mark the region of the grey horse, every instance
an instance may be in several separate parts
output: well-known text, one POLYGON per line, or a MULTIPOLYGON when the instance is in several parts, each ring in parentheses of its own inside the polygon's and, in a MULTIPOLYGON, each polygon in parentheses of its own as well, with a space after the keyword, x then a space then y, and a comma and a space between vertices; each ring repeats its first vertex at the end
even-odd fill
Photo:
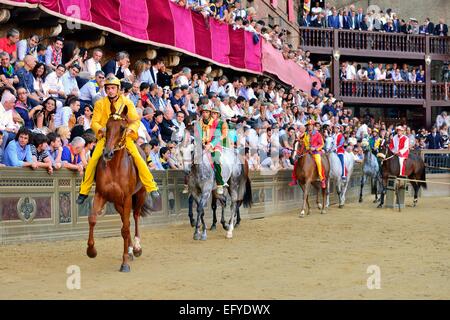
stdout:
POLYGON ((359 198, 359 202, 363 202, 363 188, 368 178, 371 178, 371 187, 375 194, 375 198, 374 203, 378 202, 378 192, 382 193, 381 178, 380 169, 378 161, 376 157, 372 152, 369 143, 364 139, 362 146, 364 154, 363 167, 363 174, 361 178, 360 193, 359 198))

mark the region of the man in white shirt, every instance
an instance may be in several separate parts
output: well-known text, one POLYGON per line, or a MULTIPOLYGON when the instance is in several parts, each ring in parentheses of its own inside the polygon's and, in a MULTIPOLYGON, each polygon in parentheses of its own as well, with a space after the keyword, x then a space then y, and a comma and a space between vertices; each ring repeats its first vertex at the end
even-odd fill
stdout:
POLYGON ((95 79, 95 74, 97 71, 101 71, 102 67, 100 62, 103 56, 103 52, 101 49, 97 48, 95 49, 94 49, 92 58, 88 59, 86 62, 86 66, 89 73, 91 79, 95 79))
POLYGON ((64 87, 64 91, 66 96, 72 95, 79 96, 79 90, 76 78, 77 76, 80 72, 81 71, 79 66, 77 65, 72 65, 69 69, 62 77, 62 82, 64 87))
POLYGON ((238 77, 234 77, 232 82, 226 84, 225 87, 225 91, 228 96, 232 97, 237 98, 236 89, 238 88, 239 84, 239 79, 238 77))
POLYGON ((172 138, 171 140, 178 142, 182 141, 185 135, 185 129, 186 127, 184 121, 185 117, 185 113, 183 111, 179 111, 174 119, 172 119, 172 122, 177 130, 172 134, 172 138))
POLYGON ((55 71, 48 74, 45 80, 45 84, 48 88, 48 92, 52 97, 57 98, 61 98, 65 99, 66 98, 66 94, 65 92, 62 78, 66 70, 65 66, 61 64, 62 65, 58 65, 55 71))
POLYGON ((222 96, 226 94, 225 85, 229 79, 224 75, 220 77, 218 81, 213 81, 213 82, 210 88, 210 92, 214 92, 215 93, 219 96, 222 96))
POLYGON ((14 121, 14 115, 15 113, 14 108, 16 100, 15 96, 8 90, 5 90, 2 96, 0 104, 0 131, 3 131, 3 138, 2 149, 5 150, 6 146, 10 141, 14 139, 15 135, 19 129, 20 125, 14 121))
POLYGON ((37 59, 37 47, 39 43, 40 40, 38 35, 33 35, 26 39, 20 40, 16 45, 17 47, 18 61, 23 61, 26 55, 31 55, 37 59))
POLYGON ((187 67, 184 67, 181 72, 181 74, 177 79, 176 81, 178 86, 186 85, 189 86, 189 80, 191 77, 191 69, 187 67))
POLYGON ((354 63, 349 64, 347 68, 347 80, 356 80, 357 75, 356 70, 356 62, 352 62, 354 63))

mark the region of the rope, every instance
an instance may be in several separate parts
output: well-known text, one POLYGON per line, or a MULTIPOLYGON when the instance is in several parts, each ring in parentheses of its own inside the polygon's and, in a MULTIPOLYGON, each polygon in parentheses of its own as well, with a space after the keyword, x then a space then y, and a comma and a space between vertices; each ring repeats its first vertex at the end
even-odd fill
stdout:
POLYGON ((397 180, 401 180, 413 182, 417 182, 430 183, 446 185, 450 185, 450 183, 445 182, 441 182, 426 180, 409 179, 407 178, 396 178, 397 180))

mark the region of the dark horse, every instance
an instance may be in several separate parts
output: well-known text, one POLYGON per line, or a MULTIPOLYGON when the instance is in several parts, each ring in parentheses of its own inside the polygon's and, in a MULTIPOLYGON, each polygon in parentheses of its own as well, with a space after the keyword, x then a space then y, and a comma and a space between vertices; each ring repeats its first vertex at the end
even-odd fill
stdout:
POLYGON ((134 256, 139 257, 142 253, 138 226, 139 216, 145 216, 151 212, 149 207, 146 202, 146 191, 139 179, 137 168, 125 147, 125 142, 128 124, 126 116, 127 112, 127 106, 125 106, 121 114, 116 114, 116 110, 112 107, 112 112, 106 124, 106 140, 102 158, 100 159, 96 169, 96 184, 94 200, 92 211, 89 217, 89 237, 88 242, 87 255, 92 258, 96 258, 97 252, 94 246, 94 228, 96 224, 97 215, 101 212, 106 202, 112 202, 115 208, 120 214, 122 222, 122 226, 121 233, 124 241, 123 254, 123 260, 120 269, 121 272, 130 272, 130 267, 127 261, 134 256), (135 222, 135 246, 132 245, 130 230, 130 216, 132 208, 135 222))
MULTIPOLYGON (((388 146, 390 144, 385 143, 383 148, 379 151, 386 157, 382 160, 381 171, 383 191, 381 195, 381 201, 377 208, 382 208, 384 202, 384 196, 389 176, 400 176, 400 163, 397 155, 394 155, 388 146)), ((404 161, 405 171, 405 176, 409 178, 409 179, 426 181, 425 170, 425 165, 423 159, 416 152, 410 152, 408 158, 404 161)), ((416 206, 418 199, 418 194, 420 187, 427 188, 426 182, 422 182, 410 181, 410 182, 414 189, 414 197, 413 206, 416 206)))
MULTIPOLYGON (((295 148, 298 158, 298 162, 295 168, 295 176, 301 187, 303 192, 303 202, 300 217, 304 217, 305 213, 305 208, 307 205, 308 209, 307 213, 309 216, 310 210, 309 202, 308 198, 311 184, 317 189, 317 196, 316 200, 318 207, 321 211, 321 213, 326 213, 325 209, 327 188, 321 188, 320 180, 316 164, 310 152, 307 152, 302 138, 296 142, 295 148), (319 203, 319 190, 322 189, 322 204, 319 203)), ((322 155, 322 166, 325 172, 325 177, 328 181, 329 178, 330 166, 328 157, 326 155, 322 155)))

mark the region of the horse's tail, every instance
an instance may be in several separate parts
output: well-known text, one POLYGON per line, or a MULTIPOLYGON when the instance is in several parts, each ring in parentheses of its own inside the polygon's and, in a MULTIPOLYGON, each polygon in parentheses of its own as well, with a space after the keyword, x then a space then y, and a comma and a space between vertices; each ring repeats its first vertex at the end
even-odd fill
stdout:
POLYGON ((243 199, 243 204, 245 208, 250 207, 251 207, 252 203, 252 195, 251 182, 249 177, 247 177, 245 188, 245 191, 243 199))

